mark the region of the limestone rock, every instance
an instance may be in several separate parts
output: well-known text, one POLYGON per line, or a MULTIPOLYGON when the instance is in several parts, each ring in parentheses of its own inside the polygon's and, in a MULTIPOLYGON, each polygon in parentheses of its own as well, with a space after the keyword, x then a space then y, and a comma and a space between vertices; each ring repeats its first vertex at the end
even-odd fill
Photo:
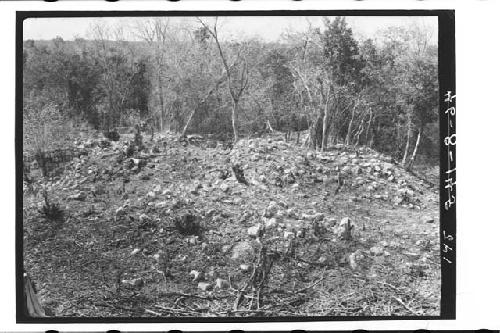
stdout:
POLYGON ((137 279, 124 280, 120 281, 123 283, 121 284, 127 285, 138 288, 142 287, 144 284, 144 280, 141 278, 135 278, 137 279))
POLYGON ((249 262, 252 261, 255 255, 255 250, 253 244, 249 241, 244 241, 237 244, 233 247, 231 259, 237 261, 249 262))
POLYGON ((251 265, 247 264, 241 264, 239 268, 240 268, 241 271, 245 273, 250 271, 251 267, 251 265))
POLYGON ((192 270, 189 275, 192 276, 192 280, 193 282, 197 282, 204 279, 203 273, 196 270, 192 270))
POLYGON ((276 218, 272 218, 266 219, 264 217, 264 226, 266 230, 270 230, 275 229, 278 225, 277 219, 276 218))
POLYGON ((278 211, 279 209, 279 205, 275 201, 271 201, 266 209, 264 213, 264 217, 269 218, 273 217, 278 211))
POLYGON ((77 193, 68 197, 69 200, 74 200, 81 201, 85 200, 86 196, 84 192, 82 191, 81 191, 77 193))
POLYGON ((205 282, 199 282, 198 285, 198 289, 202 290, 203 291, 209 291, 213 289, 213 285, 209 283, 205 282))
POLYGON ((424 216, 426 217, 422 217, 424 218, 422 219, 424 223, 433 223, 435 222, 434 218, 433 218, 429 216, 424 216))
POLYGON ((230 286, 229 282, 227 280, 219 278, 217 278, 215 284, 216 288, 223 290, 228 289, 230 286))
POLYGON ((302 215, 302 219, 307 221, 318 222, 323 220, 325 216, 323 213, 316 213, 314 214, 304 214, 302 215))
POLYGON ((257 224, 257 225, 251 227, 247 229, 247 233, 250 238, 256 238, 260 237, 263 232, 263 228, 261 224, 257 224))
POLYGON ((336 233, 338 237, 342 240, 351 240, 352 238, 352 232, 355 226, 351 219, 347 217, 346 217, 341 220, 341 221, 339 225, 336 230, 336 233))
POLYGON ((374 246, 370 248, 370 253, 373 255, 378 256, 384 254, 384 251, 382 247, 376 246, 374 246))

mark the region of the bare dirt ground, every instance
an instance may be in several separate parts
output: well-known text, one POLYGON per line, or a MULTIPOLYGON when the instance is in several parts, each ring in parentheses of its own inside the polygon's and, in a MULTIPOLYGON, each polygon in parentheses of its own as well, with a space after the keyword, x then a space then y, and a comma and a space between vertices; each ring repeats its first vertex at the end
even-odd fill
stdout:
POLYGON ((391 162, 390 158, 367 148, 336 147, 328 152, 314 152, 274 137, 241 140, 232 150, 218 143, 204 140, 180 141, 174 135, 163 135, 145 143, 146 149, 129 157, 125 157, 126 137, 117 142, 77 142, 76 146, 88 154, 75 158, 64 166, 60 175, 45 183, 50 200, 63 208, 64 216, 59 222, 44 218, 39 211, 44 201, 40 193, 25 191, 23 204, 24 254, 25 269, 35 282, 41 302, 49 316, 137 317, 180 316, 367 316, 440 315, 440 278, 438 188, 410 174, 391 162), (347 216, 354 225, 351 239, 343 239, 338 227, 347 216), (237 164, 243 172, 248 185, 238 182, 230 167, 237 164))

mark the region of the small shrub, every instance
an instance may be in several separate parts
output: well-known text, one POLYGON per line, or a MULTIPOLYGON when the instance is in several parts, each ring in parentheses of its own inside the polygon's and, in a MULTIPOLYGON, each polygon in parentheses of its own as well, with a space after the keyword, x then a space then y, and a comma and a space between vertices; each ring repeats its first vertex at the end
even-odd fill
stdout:
POLYGON ((198 217, 190 213, 187 213, 183 215, 176 217, 174 221, 175 228, 183 235, 200 235, 202 229, 198 217))
POLYGON ((114 129, 108 132, 105 132, 104 134, 106 138, 112 141, 119 141, 120 139, 120 135, 116 129, 114 129))
POLYGON ((64 220, 64 212, 60 205, 56 203, 51 203, 49 199, 46 189, 43 193, 45 203, 39 211, 42 216, 43 216, 45 220, 51 224, 51 229, 55 232, 62 224, 64 220))
POLYGON ((142 134, 141 133, 141 129, 139 125, 135 125, 137 126, 135 127, 136 131, 134 137, 134 144, 137 150, 137 151, 141 151, 144 147, 142 134))

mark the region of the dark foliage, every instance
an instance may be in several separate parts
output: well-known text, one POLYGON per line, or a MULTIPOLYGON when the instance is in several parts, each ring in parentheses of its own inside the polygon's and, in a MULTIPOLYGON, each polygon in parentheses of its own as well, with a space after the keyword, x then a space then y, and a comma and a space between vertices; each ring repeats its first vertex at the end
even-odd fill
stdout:
MULTIPOLYGON (((244 67, 248 72, 248 85, 238 100, 237 128, 241 135, 279 131, 289 140, 292 132, 309 131, 309 135, 299 136, 313 149, 326 149, 333 144, 343 143, 370 147, 399 159, 429 161, 435 163, 438 148, 433 131, 437 122, 437 49, 418 28, 387 28, 377 43, 372 40, 356 38, 344 17, 325 18, 323 30, 312 28, 288 37, 280 44, 245 39, 240 43, 222 43, 222 49, 229 59, 236 59, 229 72, 234 86, 244 67)), ((156 130, 203 134, 233 135, 232 112, 233 101, 218 58, 219 54, 207 27, 195 27, 191 34, 195 39, 170 38, 167 26, 156 26, 164 36, 155 36, 147 42, 115 41, 104 39, 65 41, 61 38, 48 41, 25 40, 23 50, 23 93, 25 109, 37 111, 47 106, 54 106, 63 118, 109 132, 116 127, 132 126, 147 119, 153 136, 156 130)))
POLYGON ((202 231, 201 225, 199 221, 199 217, 190 212, 179 216, 174 219, 174 225, 176 229, 180 234, 185 235, 195 235, 200 236, 202 231))
POLYGON ((244 170, 242 168, 239 164, 233 164, 232 167, 233 172, 238 182, 243 184, 245 185, 249 185, 247 180, 246 179, 244 174, 244 170))
POLYGON ((110 131, 108 131, 104 133, 106 138, 107 138, 112 141, 119 141, 120 137, 120 135, 116 129, 110 131))
POLYGON ((39 212, 44 219, 48 225, 45 231, 49 233, 53 236, 57 231, 57 230, 61 228, 63 224, 65 215, 64 211, 59 204, 54 202, 50 202, 49 197, 47 191, 43 191, 44 200, 44 204, 39 211, 39 212))

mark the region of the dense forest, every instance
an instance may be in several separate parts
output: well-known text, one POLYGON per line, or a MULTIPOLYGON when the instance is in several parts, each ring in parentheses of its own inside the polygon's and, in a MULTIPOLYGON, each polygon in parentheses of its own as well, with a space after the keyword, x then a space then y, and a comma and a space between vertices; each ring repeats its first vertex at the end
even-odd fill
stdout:
POLYGON ((324 18, 324 27, 320 29, 312 26, 302 32, 286 32, 278 42, 266 42, 256 37, 232 41, 221 38, 221 28, 216 19, 199 19, 190 24, 178 24, 167 18, 152 18, 138 22, 133 27, 134 41, 125 40, 123 28, 96 24, 91 27, 89 37, 66 41, 59 37, 49 41, 25 40, 23 48, 23 121, 25 149, 50 146, 52 142, 61 142, 73 128, 92 128, 107 133, 118 127, 128 127, 144 122, 156 131, 165 132, 212 134, 236 141, 243 136, 261 135, 266 132, 284 132, 288 141, 294 131, 300 141, 312 149, 323 150, 338 143, 367 146, 390 155, 404 166, 410 167, 416 159, 437 164, 438 148, 438 88, 437 45, 433 44, 428 29, 418 26, 388 28, 378 34, 376 39, 357 40, 344 17, 324 18))

